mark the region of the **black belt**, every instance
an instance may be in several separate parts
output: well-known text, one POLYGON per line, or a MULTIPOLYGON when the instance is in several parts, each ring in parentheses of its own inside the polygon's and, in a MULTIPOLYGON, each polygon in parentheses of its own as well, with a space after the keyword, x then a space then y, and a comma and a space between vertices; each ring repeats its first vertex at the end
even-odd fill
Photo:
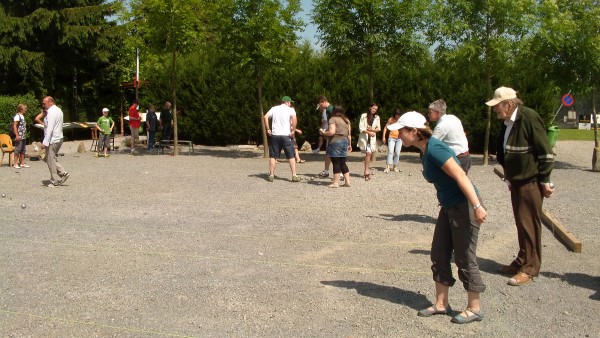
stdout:
POLYGON ((465 157, 470 155, 469 151, 467 151, 462 153, 458 155, 456 156, 458 157, 465 157))

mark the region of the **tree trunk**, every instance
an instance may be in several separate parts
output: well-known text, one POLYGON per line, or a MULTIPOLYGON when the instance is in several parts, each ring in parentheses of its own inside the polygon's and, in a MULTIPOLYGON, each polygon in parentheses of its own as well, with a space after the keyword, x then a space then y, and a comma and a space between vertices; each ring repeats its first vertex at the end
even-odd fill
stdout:
POLYGON ((173 128, 174 152, 174 156, 179 156, 178 135, 178 130, 177 125, 178 127, 177 116, 177 110, 176 101, 177 103, 176 94, 177 81, 176 70, 176 51, 173 51, 172 56, 172 86, 173 108, 173 128))
POLYGON ((268 158, 269 154, 268 149, 268 144, 267 131, 263 122, 264 112, 262 98, 262 92, 263 82, 262 75, 258 73, 257 78, 257 91, 259 108, 260 120, 262 132, 263 145, 264 151, 263 156, 264 158, 268 158))
POLYGON ((487 109, 487 115, 486 126, 484 144, 483 165, 488 165, 489 153, 489 145, 491 129, 491 110, 492 108, 488 106, 487 109))
MULTIPOLYGON (((484 61, 486 69, 486 87, 488 94, 492 89, 492 73, 493 73, 489 58, 490 58, 490 43, 491 35, 490 31, 491 31, 489 20, 489 17, 486 21, 485 43, 484 56, 484 61)), ((488 165, 489 155, 489 147, 491 128, 491 107, 487 106, 487 115, 485 135, 484 139, 483 160, 483 165, 488 165)), ((501 151, 503 149, 497 149, 497 151, 501 151)))
POLYGON ((595 146, 594 148, 592 160, 592 172, 600 172, 600 166, 598 162, 598 158, 600 157, 600 146, 598 136, 597 123, 598 123, 596 114, 595 101, 595 88, 592 89, 592 98, 593 116, 591 120, 594 131, 595 146))
POLYGON ((373 52, 370 48, 368 52, 369 62, 369 85, 370 101, 374 103, 374 66, 373 62, 374 55, 373 57, 373 52))

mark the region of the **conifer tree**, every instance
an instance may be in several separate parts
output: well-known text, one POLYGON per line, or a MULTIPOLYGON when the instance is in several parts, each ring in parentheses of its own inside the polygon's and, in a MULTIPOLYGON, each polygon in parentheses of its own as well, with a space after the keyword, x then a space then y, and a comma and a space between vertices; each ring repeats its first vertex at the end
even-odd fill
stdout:
POLYGON ((100 96, 118 90, 118 81, 114 66, 119 56, 119 34, 117 24, 110 21, 110 16, 114 14, 120 5, 120 2, 109 3, 105 0, 44 1, 39 0, 7 0, 0 3, 0 71, 3 75, 0 79, 0 94, 15 95, 31 93, 39 97, 46 95, 53 95, 70 114, 71 119, 77 118, 77 104, 93 102, 100 96))

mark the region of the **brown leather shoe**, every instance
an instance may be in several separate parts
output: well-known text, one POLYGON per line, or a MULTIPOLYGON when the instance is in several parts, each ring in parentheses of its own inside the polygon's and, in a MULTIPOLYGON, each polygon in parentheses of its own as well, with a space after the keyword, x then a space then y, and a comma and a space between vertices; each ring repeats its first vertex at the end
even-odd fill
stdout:
POLYGON ((521 272, 520 272, 508 280, 508 284, 514 286, 520 286, 525 285, 531 282, 533 278, 533 277, 525 273, 521 272))
POLYGON ((518 268, 511 264, 512 265, 501 265, 499 269, 498 270, 500 273, 508 275, 514 275, 518 273, 518 268))

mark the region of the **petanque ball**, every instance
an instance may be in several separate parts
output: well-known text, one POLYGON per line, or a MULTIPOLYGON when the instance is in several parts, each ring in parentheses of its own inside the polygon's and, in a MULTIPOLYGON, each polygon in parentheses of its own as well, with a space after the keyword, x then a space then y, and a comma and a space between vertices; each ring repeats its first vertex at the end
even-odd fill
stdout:
POLYGON ((2 198, 5 198, 6 196, 5 192, 4 194, 3 192, 1 195, 2 198))
POLYGON ((22 209, 25 209, 26 207, 25 203, 24 205, 23 203, 21 206, 22 209))

